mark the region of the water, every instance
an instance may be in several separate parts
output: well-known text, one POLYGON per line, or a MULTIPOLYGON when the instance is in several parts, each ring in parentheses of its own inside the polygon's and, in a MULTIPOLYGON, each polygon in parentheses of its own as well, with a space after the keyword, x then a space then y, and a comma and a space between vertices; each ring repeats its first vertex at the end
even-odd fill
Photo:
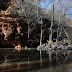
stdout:
POLYGON ((40 51, 40 63, 41 61, 40 66, 42 66, 42 58, 41 49, 40 51))
POLYGON ((70 64, 58 66, 59 67, 54 67, 50 68, 52 69, 51 71, 49 67, 47 68, 39 69, 34 71, 34 70, 31 72, 72 72, 72 64, 71 66, 72 63, 70 63, 70 64))
POLYGON ((16 52, 18 51, 13 52, 13 49, 0 49, 0 72, 71 72, 72 70, 72 52, 68 51, 68 54, 71 54, 69 56, 67 55, 68 56, 63 56, 63 53, 61 56, 57 53, 59 52, 55 52, 55 54, 52 54, 52 51, 48 51, 50 52, 49 55, 45 52, 42 51, 41 54, 42 60, 41 62, 40 56, 40 52, 35 50, 28 50, 30 51, 26 50, 22 50, 21 52, 16 52), (64 61, 65 59, 65 63, 64 61))

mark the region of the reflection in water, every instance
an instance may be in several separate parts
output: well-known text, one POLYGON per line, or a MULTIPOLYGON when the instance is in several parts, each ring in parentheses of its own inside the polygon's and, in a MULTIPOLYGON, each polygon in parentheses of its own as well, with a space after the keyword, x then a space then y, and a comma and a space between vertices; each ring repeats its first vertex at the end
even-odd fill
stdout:
POLYGON ((59 52, 55 52, 53 56, 52 53, 51 49, 48 53, 48 54, 44 52, 42 52, 41 56, 42 60, 40 59, 40 55, 39 51, 27 51, 29 50, 23 51, 25 50, 18 52, 19 51, 11 52, 14 51, 10 49, 9 51, 7 50, 8 51, 4 50, 4 52, 1 52, 4 54, 2 55, 1 58, 2 56, 4 57, 4 58, 3 63, 0 63, 0 72, 9 72, 7 71, 12 72, 72 72, 72 62, 71 64, 72 60, 71 62, 72 58, 72 52, 70 52, 66 55, 68 56, 64 56, 62 53, 61 57, 58 53, 59 52), (70 64, 65 65, 62 63, 67 62, 68 59, 68 62, 71 61, 70 64), (41 64, 42 61, 42 66, 41 64), (3 56, 3 55, 5 55, 5 56, 3 56))
POLYGON ((5 60, 4 63, 7 63, 7 56, 5 56, 5 60))
POLYGON ((28 67, 29 65, 29 56, 28 58, 28 67))
POLYGON ((21 64, 20 61, 19 63, 18 61, 17 68, 19 68, 21 64))
POLYGON ((50 68, 50 71, 52 72, 51 63, 52 61, 51 56, 51 52, 52 51, 48 50, 49 56, 50 66, 49 64, 50 68))
POLYGON ((57 67, 52 67, 52 70, 51 70, 48 68, 39 69, 34 71, 34 70, 30 72, 72 72, 72 68, 71 70, 69 64, 68 65, 63 65, 60 67, 61 66, 57 67))
POLYGON ((67 72, 72 72, 72 69, 71 69, 67 72))
POLYGON ((19 69, 21 64, 22 63, 18 62, 17 67, 17 71, 19 71, 19 69))
POLYGON ((42 66, 42 51, 40 49, 40 66, 42 66))

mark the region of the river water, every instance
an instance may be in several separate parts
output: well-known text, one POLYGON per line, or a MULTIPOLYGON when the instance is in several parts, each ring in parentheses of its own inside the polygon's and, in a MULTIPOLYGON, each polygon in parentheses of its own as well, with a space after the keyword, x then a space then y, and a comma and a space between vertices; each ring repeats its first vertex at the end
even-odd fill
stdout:
POLYGON ((51 55, 51 56, 46 53, 47 52, 42 52, 42 54, 40 57, 40 55, 39 51, 33 50, 29 51, 27 50, 23 50, 20 52, 15 51, 12 49, 0 49, 0 72, 72 72, 72 52, 69 51, 68 53, 70 54, 65 53, 67 54, 65 55, 62 54, 62 53, 58 55, 53 53, 53 55, 51 55), (41 58, 40 59, 41 56, 43 57, 41 58), (48 58, 52 57, 51 58, 51 59, 48 58))
POLYGON ((50 67, 46 68, 40 69, 34 71, 34 70, 30 72, 72 72, 72 63, 69 64, 63 65, 61 65, 57 67, 53 67, 49 68, 50 67))

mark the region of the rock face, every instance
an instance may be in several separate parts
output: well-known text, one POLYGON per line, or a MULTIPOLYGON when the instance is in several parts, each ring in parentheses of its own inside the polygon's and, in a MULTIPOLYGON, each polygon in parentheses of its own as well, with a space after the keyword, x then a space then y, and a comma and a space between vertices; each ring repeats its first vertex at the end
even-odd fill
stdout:
MULTIPOLYGON (((24 0, 9 0, 3 4, 6 6, 7 5, 9 6, 4 9, 1 9, 5 11, 1 11, 0 14, 0 43, 1 45, 0 46, 3 47, 13 47, 18 45, 19 44, 22 46, 26 46, 27 44, 27 46, 31 44, 33 45, 37 45, 35 43, 37 42, 37 38, 39 43, 39 35, 38 35, 40 32, 40 28, 39 30, 40 25, 36 25, 38 24, 37 21, 37 16, 36 12, 37 14, 36 10, 37 12, 36 0, 34 2, 33 0, 30 2, 31 1, 27 0, 29 1, 25 0, 25 3, 24 0), (29 34, 27 33, 28 31, 28 22, 30 25, 30 32, 29 30, 30 34, 30 38, 29 40, 27 35, 29 34), (24 4, 25 6, 26 7, 23 6, 24 4), (25 9, 25 14, 24 12, 25 9), (33 1, 33 4, 32 2, 33 1)), ((1 1, 2 3, 5 1, 1 1)), ((2 4, 1 7, 3 7, 2 4)))
MULTIPOLYGON (((18 45, 19 43, 22 47, 23 46, 29 45, 26 43, 28 43, 27 39, 28 41, 28 35, 27 37, 28 33, 27 34, 28 30, 28 22, 26 17, 25 19, 25 16, 27 15, 27 17, 28 17, 29 14, 30 18, 29 16, 30 20, 31 23, 31 20, 33 21, 35 19, 31 19, 33 16, 32 14, 31 16, 31 11, 37 12, 33 10, 36 10, 33 8, 37 8, 32 6, 34 5, 31 6, 31 2, 29 1, 30 2, 25 1, 25 9, 26 7, 25 11, 27 14, 25 15, 24 13, 23 15, 24 12, 23 11, 24 7, 21 5, 24 4, 21 0, 1 0, 0 3, 0 9, 5 11, 0 11, 0 47, 14 47, 18 45), (26 4, 27 2, 29 5, 28 7, 26 4), (30 9, 29 7, 30 5, 30 9), (23 4, 20 4, 21 3, 23 4)), ((35 29, 35 26, 33 29, 33 24, 31 28, 32 28, 32 30, 36 29, 35 30, 38 28, 35 29)), ((35 32, 32 34, 30 35, 33 35, 35 34, 35 32)), ((33 38, 33 36, 30 37, 33 38)))
MULTIPOLYGON (((30 46, 28 47, 33 46, 35 46, 35 48, 38 44, 39 46, 39 40, 40 42, 39 38, 40 40, 40 23, 39 25, 36 21, 34 24, 30 24, 31 26, 30 25, 31 29, 29 30, 29 34, 30 36, 28 40, 28 25, 26 19, 26 18, 21 16, 21 17, 17 15, 19 17, 14 16, 12 17, 11 13, 6 11, 2 11, 0 14, 0 47, 14 47, 18 45, 19 43, 22 47, 26 46, 30 46)), ((43 40, 47 40, 48 37, 47 30, 46 28, 45 30, 46 26, 45 21, 46 22, 49 23, 47 22, 49 21, 45 20, 43 22, 45 25, 43 25, 43 30, 44 28, 43 32, 44 32, 43 35, 43 40)), ((48 24, 48 27, 50 27, 50 24, 48 24)))
POLYGON ((16 18, 13 18, 8 15, 10 14, 6 15, 3 15, 5 14, 5 10, 4 12, 3 10, 4 13, 4 14, 1 14, 0 15, 0 46, 3 47, 13 47, 19 44, 22 44, 20 45, 25 46, 27 42, 26 43, 27 39, 27 24, 23 19, 25 18, 18 18, 20 19, 16 18))
MULTIPOLYGON (((33 3, 28 0, 25 0, 26 1, 24 2, 21 1, 25 1, 23 0, 5 0, 7 1, 1 0, 0 3, 2 2, 3 3, 4 1, 5 8, 4 10, 4 5, 3 7, 1 3, 0 8, 1 9, 5 11, 0 11, 0 47, 8 47, 6 48, 10 47, 14 47, 20 45, 23 47, 25 46, 32 47, 30 46, 34 47, 38 46, 40 42, 41 26, 38 22, 41 16, 42 18, 42 23, 43 21, 42 28, 43 32, 42 36, 43 34, 42 42, 45 43, 46 43, 49 38, 50 32, 51 21, 51 17, 49 16, 48 18, 48 12, 47 10, 43 10, 38 7, 37 9, 37 3, 35 2, 36 0, 33 2, 33 3), (29 31, 29 40, 28 37, 28 29, 29 31), (28 27, 28 23, 29 25, 29 30, 28 27), (38 12, 37 14, 37 10, 38 8, 38 12)), ((57 33, 57 25, 56 22, 52 28, 53 28, 53 33, 52 38, 56 39, 57 33)), ((34 0, 30 0, 32 1, 34 0)))
POLYGON ((0 10, 6 10, 8 8, 9 4, 8 3, 12 0, 0 0, 0 10))

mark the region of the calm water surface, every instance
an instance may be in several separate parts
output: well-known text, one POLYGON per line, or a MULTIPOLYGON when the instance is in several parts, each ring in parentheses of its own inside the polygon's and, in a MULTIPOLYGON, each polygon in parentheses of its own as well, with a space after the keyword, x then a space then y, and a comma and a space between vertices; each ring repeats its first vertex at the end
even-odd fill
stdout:
POLYGON ((57 55, 56 57, 56 54, 53 54, 53 56, 51 56, 51 60, 50 62, 49 55, 48 54, 44 52, 44 54, 42 51, 42 58, 40 58, 40 53, 37 51, 26 51, 16 52, 18 51, 13 52, 13 50, 9 49, 8 51, 7 49, 5 50, 1 49, 3 50, 0 50, 0 72, 72 72, 72 52, 70 53, 69 51, 69 55, 65 56, 64 57, 62 53, 62 55, 57 55), (43 60, 40 60, 41 59, 43 60), (65 62, 67 63, 64 63, 65 62), (69 62, 71 63, 68 63, 69 62))
POLYGON ((72 72, 72 63, 64 65, 61 65, 56 67, 52 67, 44 68, 36 70, 30 71, 33 72, 72 72))

